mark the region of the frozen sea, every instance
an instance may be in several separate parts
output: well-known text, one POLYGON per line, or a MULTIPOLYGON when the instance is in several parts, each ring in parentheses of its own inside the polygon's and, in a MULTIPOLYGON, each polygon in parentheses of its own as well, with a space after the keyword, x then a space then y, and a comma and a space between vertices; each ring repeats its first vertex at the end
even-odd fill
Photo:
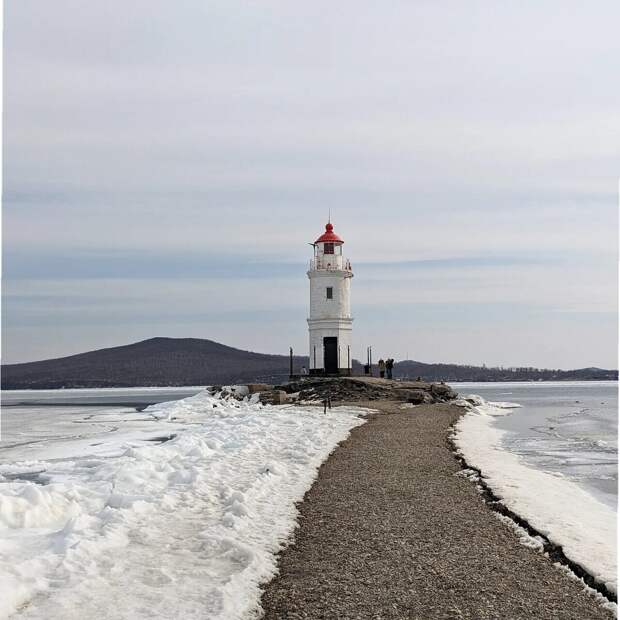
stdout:
POLYGON ((600 382, 462 383, 455 383, 451 386, 461 394, 478 394, 488 401, 508 401, 520 404, 521 408, 510 409, 505 416, 493 418, 493 426, 507 432, 503 435, 502 447, 521 456, 532 467, 561 474, 573 481, 615 510, 618 508, 618 383, 614 381, 600 382))
POLYGON ((139 422, 146 416, 137 415, 139 410, 158 403, 178 400, 200 393, 202 386, 175 388, 115 388, 93 389, 29 390, 10 390, 1 392, 0 431, 0 463, 12 460, 23 460, 31 458, 50 458, 52 452, 69 443, 93 444, 99 436, 108 440, 126 433, 131 425, 137 429, 141 429, 148 435, 156 431, 152 424, 139 422))

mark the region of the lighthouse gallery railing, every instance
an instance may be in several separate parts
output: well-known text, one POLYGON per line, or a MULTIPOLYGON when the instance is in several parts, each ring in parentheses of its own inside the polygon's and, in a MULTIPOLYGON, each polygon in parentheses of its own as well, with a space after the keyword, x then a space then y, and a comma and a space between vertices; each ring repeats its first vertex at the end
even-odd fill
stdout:
POLYGON ((310 270, 345 271, 352 271, 352 269, 350 261, 340 256, 334 256, 329 259, 323 258, 322 259, 318 258, 311 259, 309 265, 310 270))

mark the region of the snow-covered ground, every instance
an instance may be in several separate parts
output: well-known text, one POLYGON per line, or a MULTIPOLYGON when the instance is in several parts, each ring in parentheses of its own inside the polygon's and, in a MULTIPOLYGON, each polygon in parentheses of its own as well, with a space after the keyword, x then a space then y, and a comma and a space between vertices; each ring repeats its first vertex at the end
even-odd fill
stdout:
POLYGON ((323 415, 322 409, 290 406, 264 407, 257 403, 224 400, 203 392, 183 400, 155 405, 142 412, 114 408, 87 413, 77 409, 59 421, 51 407, 47 435, 39 411, 37 433, 44 438, 33 442, 13 440, 1 453, 0 470, 0 617, 41 618, 242 618, 256 613, 260 593, 259 584, 274 575, 275 555, 293 531, 297 512, 294 505, 311 485, 320 464, 352 428, 363 423, 363 409, 338 407, 323 415))
POLYGON ((506 431, 492 424, 495 417, 505 415, 512 410, 510 404, 487 402, 480 398, 469 412, 458 421, 456 429, 455 443, 469 465, 481 470, 486 483, 510 510, 524 518, 535 528, 555 544, 560 545, 567 557, 581 566, 611 591, 617 592, 617 537, 616 512, 577 484, 559 473, 543 471, 527 465, 520 456, 503 448, 502 443, 506 431))

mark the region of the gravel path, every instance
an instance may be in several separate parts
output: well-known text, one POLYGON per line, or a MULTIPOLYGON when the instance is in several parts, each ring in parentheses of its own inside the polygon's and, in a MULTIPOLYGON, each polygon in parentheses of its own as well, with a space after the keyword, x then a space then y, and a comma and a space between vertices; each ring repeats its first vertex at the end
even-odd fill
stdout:
POLYGON ((300 519, 294 543, 282 552, 279 561, 280 574, 266 586, 262 601, 266 619, 364 619, 413 618, 422 620, 441 619, 557 619, 594 620, 614 617, 542 555, 521 545, 514 534, 485 506, 472 483, 454 474, 460 467, 448 448, 446 428, 460 415, 455 406, 427 405, 403 411, 396 402, 375 401, 367 405, 383 410, 366 424, 354 430, 350 438, 337 449, 320 470, 319 477, 300 505, 300 519))

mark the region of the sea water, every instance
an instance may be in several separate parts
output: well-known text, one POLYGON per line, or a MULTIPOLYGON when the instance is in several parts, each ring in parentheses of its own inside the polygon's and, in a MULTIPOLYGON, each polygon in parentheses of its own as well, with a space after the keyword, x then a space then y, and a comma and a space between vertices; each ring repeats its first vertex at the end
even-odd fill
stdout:
POLYGON ((462 395, 478 394, 488 401, 507 401, 519 404, 521 408, 512 409, 507 415, 495 418, 492 425, 505 431, 502 447, 521 456, 528 466, 561 474, 576 483, 616 511, 618 496, 618 461, 617 456, 618 440, 618 384, 614 381, 597 382, 452 383, 452 387, 462 395))

